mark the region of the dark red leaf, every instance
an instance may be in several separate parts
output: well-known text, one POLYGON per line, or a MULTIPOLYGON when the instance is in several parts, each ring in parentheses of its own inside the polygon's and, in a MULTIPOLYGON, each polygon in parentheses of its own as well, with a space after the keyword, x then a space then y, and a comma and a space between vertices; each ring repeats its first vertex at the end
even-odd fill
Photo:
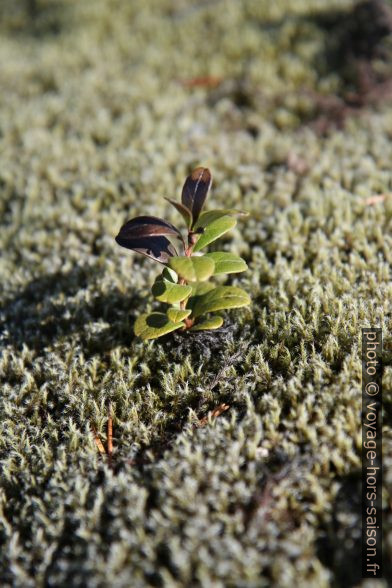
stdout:
POLYGON ((154 236, 139 238, 130 238, 122 236, 121 231, 115 239, 117 243, 121 246, 135 251, 153 259, 163 264, 167 264, 170 258, 170 257, 178 255, 177 251, 167 238, 163 236, 154 236))
POLYGON ((175 207, 178 212, 182 215, 185 221, 188 228, 190 228, 192 224, 192 214, 190 210, 187 207, 180 203, 165 197, 166 200, 175 207))
POLYGON ((194 170, 187 178, 183 187, 182 194, 182 204, 192 212, 193 220, 192 226, 197 220, 204 205, 212 180, 210 171, 206 168, 200 167, 194 170))
POLYGON ((140 216, 126 222, 121 228, 118 236, 122 238, 141 238, 153 236, 173 235, 182 237, 180 231, 170 223, 157 217, 149 216, 140 216))

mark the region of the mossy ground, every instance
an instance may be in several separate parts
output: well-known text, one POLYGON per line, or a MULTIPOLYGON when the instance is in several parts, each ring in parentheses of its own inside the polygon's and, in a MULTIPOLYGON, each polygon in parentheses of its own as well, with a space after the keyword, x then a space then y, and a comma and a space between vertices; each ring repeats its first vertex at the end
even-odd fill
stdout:
POLYGON ((353 2, 324 0, 227 0, 195 3, 188 0, 62 0, 3 0, 0 7, 0 161, 2 341, 0 372, 2 386, 1 405, 0 573, 2 586, 174 587, 360 586, 360 495, 361 327, 382 326, 384 337, 384 540, 386 576, 391 575, 392 400, 391 271, 392 196, 368 205, 369 196, 392 193, 392 113, 388 96, 388 62, 375 47, 347 56, 353 2), (113 238, 124 220, 139 214, 152 214, 179 221, 162 196, 177 197, 187 173, 198 165, 209 166, 215 178, 209 206, 246 208, 251 214, 224 243, 229 250, 245 257, 251 270, 231 280, 252 293, 252 308, 226 313, 224 328, 213 334, 177 334, 146 344, 133 337, 134 318, 153 307, 148 293, 158 269, 152 262, 117 247, 113 238), (113 469, 97 451, 92 430, 105 431, 109 401, 114 415, 113 469), (201 428, 198 421, 223 402, 230 408, 201 428), (367 85, 357 80, 359 70, 367 85))

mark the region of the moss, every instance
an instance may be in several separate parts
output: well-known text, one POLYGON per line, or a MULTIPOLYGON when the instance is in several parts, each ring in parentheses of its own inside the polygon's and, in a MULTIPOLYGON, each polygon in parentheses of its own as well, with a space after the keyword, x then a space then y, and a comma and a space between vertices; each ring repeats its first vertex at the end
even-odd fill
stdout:
MULTIPOLYGON (((5 586, 231 586, 235 587, 360 585, 354 530, 360 526, 357 485, 360 465, 360 328, 381 325, 384 335, 384 479, 386 576, 391 575, 392 540, 389 501, 392 485, 390 410, 392 389, 391 286, 391 112, 387 101, 365 100, 331 123, 331 109, 320 105, 320 98, 345 100, 350 72, 329 68, 331 25, 339 28, 339 40, 347 35, 334 10, 350 18, 355 2, 295 0, 193 3, 187 0, 51 2, 5 2, 1 9, 0 131, 1 139, 0 187, 1 341, 0 449, 2 462, 0 490, 0 575, 5 586), (152 264, 116 246, 113 238, 124 220, 142 213, 175 218, 162 196, 174 197, 187 172, 198 165, 208 165, 215 177, 210 206, 245 208, 252 216, 230 236, 230 251, 245 257, 251 270, 230 280, 252 293, 252 307, 226 316, 225 327, 212 334, 178 334, 144 345, 132 335, 133 321, 146 308, 148 292, 157 274, 152 264), (92 431, 97 428, 104 441, 109 401, 114 415, 113 469, 98 452, 92 431), (199 422, 222 402, 231 407, 215 420, 199 422), (384 201, 367 206, 368 197, 386 193, 384 201), (313 124, 321 112, 328 124, 313 124)), ((386 83, 389 69, 377 47, 367 61, 386 83)))

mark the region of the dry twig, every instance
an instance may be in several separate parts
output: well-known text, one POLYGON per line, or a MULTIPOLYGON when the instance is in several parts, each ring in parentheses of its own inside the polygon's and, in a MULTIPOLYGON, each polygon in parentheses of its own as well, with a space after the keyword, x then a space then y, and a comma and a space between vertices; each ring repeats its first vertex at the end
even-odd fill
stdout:
POLYGON ((108 409, 107 432, 107 443, 106 450, 98 433, 94 427, 92 427, 92 431, 94 436, 94 440, 98 450, 101 455, 107 455, 109 467, 113 466, 112 465, 113 441, 113 422, 111 404, 109 403, 108 409))
POLYGON ((109 465, 110 467, 112 462, 113 444, 113 427, 112 412, 111 405, 109 402, 108 413, 107 434, 107 452, 109 465))
POLYGON ((221 404, 211 411, 209 411, 208 415, 199 420, 198 426, 200 427, 205 426, 208 422, 210 418, 214 419, 218 417, 225 412, 230 408, 230 406, 224 403, 221 404))
POLYGON ((98 450, 100 454, 106 454, 106 452, 103 444, 95 428, 92 428, 92 431, 94 436, 94 440, 98 450))

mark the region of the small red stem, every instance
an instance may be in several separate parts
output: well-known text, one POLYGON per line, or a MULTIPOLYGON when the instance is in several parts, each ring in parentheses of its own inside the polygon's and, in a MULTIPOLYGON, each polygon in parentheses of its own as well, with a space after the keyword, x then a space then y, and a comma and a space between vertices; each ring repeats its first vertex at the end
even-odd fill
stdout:
MULTIPOLYGON (((188 234, 188 245, 189 246, 184 249, 185 255, 187 257, 191 257, 192 255, 192 251, 195 243, 193 243, 190 234, 188 234)), ((186 329, 192 327, 194 323, 194 319, 187 318, 186 317, 185 322, 186 329)), ((184 300, 180 302, 180 307, 181 311, 186 309, 186 305, 189 298, 189 297, 184 300)), ((185 285, 188 283, 187 282, 184 278, 180 278, 179 283, 181 285, 185 285)))

